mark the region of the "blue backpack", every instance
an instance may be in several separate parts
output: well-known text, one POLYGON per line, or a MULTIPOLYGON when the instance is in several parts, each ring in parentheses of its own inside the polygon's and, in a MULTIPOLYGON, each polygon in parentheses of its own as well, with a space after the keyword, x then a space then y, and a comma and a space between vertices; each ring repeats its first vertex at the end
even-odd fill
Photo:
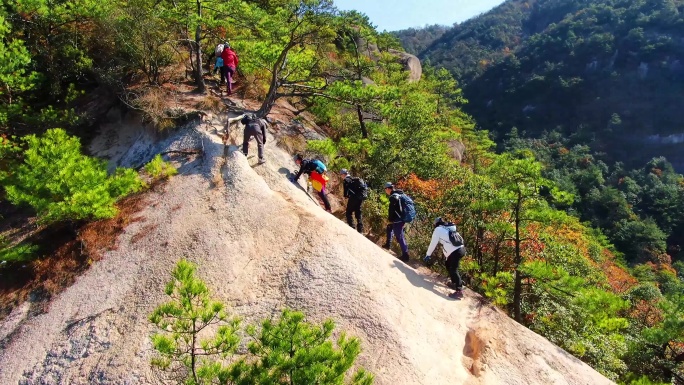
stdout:
POLYGON ((327 171, 327 169, 324 163, 321 161, 317 159, 314 159, 313 162, 316 166, 316 170, 314 170, 320 174, 322 174, 327 171))
POLYGON ((402 221, 406 223, 410 223, 414 220, 416 216, 416 212, 415 205, 413 201, 410 197, 405 194, 398 194, 401 207, 402 207, 402 221))

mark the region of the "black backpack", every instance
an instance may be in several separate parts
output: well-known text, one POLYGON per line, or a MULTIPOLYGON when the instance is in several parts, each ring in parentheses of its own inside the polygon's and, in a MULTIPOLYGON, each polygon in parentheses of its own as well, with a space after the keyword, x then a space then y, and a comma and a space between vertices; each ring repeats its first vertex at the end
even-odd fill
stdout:
POLYGON ((349 192, 355 197, 363 199, 368 199, 368 188, 366 183, 361 178, 357 177, 352 177, 349 183, 349 192))
MULTIPOLYGON (((449 234, 449 239, 452 245, 456 247, 459 247, 464 245, 464 240, 458 231, 454 231, 448 228, 449 234)), ((449 227, 454 225, 451 223, 450 223, 443 225, 449 227)))

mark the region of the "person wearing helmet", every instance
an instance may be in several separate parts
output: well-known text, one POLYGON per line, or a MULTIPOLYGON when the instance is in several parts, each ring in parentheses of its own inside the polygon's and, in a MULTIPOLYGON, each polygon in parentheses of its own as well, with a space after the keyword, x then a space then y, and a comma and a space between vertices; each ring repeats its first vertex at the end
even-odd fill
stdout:
POLYGON ((295 163, 300 167, 296 175, 291 176, 290 180, 292 183, 296 183, 302 174, 307 174, 312 182, 312 185, 323 202, 326 211, 331 213, 331 206, 327 197, 326 190, 326 185, 328 178, 325 174, 327 168, 322 161, 315 159, 306 159, 301 155, 295 155, 295 163))
POLYGON ((401 256, 399 259, 404 262, 408 262, 409 258, 408 245, 404 236, 404 229, 405 223, 403 219, 404 209, 401 204, 400 197, 403 193, 403 191, 395 188, 391 182, 386 182, 384 188, 384 189, 389 198, 388 221, 390 222, 386 228, 386 242, 382 247, 389 250, 391 245, 391 241, 394 236, 399 244, 402 252, 401 256))
POLYGON ((426 264, 430 264, 432 260, 431 256, 438 244, 442 244, 443 253, 446 258, 446 265, 451 281, 448 286, 456 291, 448 295, 453 298, 460 298, 462 294, 463 285, 461 277, 458 271, 461 259, 466 255, 466 249, 463 243, 463 239, 458 232, 455 224, 444 221, 442 217, 437 217, 433 223, 434 228, 430 244, 427 250, 425 258, 423 260, 426 264))

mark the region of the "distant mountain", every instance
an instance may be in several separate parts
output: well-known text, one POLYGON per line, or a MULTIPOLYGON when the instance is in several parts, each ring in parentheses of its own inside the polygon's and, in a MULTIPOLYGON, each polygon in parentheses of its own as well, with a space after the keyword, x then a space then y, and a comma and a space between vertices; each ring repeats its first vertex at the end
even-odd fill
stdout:
POLYGON ((654 156, 666 156, 680 172, 684 171, 684 16, 684 0, 510 0, 485 14, 456 26, 440 35, 397 32, 397 36, 410 48, 420 49, 416 54, 425 62, 449 69, 459 80, 470 103, 466 108, 483 128, 491 130, 501 138, 513 127, 529 136, 535 137, 546 131, 558 131, 579 143, 590 143, 595 152, 604 153, 606 161, 622 161, 631 166, 640 166, 654 156), (412 41, 419 36, 426 36, 426 41, 412 41))

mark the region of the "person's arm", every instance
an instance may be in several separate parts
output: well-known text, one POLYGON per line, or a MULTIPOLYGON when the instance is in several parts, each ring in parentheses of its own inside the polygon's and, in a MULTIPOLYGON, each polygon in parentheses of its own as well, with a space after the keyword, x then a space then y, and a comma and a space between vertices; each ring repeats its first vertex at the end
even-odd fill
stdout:
POLYGON ((234 52, 235 60, 235 65, 236 71, 238 66, 239 60, 238 55, 235 53, 234 52))
POLYGON ((440 240, 439 231, 439 227, 438 227, 436 228, 435 228, 432 235, 431 242, 426 252, 426 257, 427 257, 431 256, 440 240))
POLYGON ((242 120, 246 115, 247 114, 242 114, 242 115, 232 118, 227 119, 226 123, 224 126, 224 130, 228 130, 231 124, 242 120))
POLYGON ((343 181, 343 197, 348 198, 349 198, 349 184, 346 177, 345 178, 343 181))

